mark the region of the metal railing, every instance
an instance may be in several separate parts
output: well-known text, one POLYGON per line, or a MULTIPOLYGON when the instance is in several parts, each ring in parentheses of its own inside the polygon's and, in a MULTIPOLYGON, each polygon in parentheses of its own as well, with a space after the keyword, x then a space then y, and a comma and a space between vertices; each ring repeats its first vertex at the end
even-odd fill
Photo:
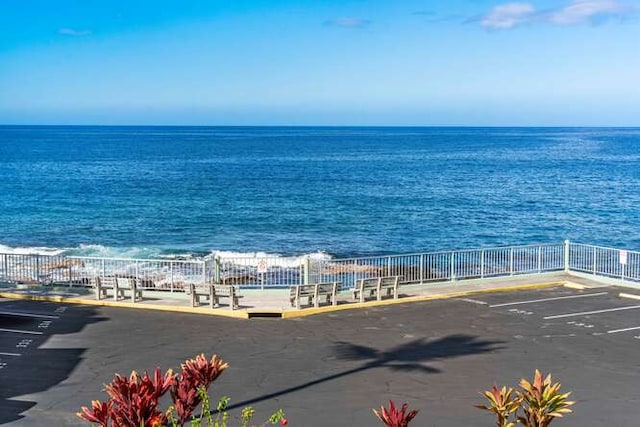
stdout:
POLYGON ((358 279, 400 275, 403 283, 425 283, 489 278, 560 271, 572 271, 630 281, 640 281, 640 252, 566 242, 562 243, 515 246, 341 259, 316 259, 308 257, 287 258, 274 256, 262 257, 228 257, 210 256, 194 260, 173 260, 51 256, 43 255, 0 254, 0 282, 13 283, 89 285, 92 278, 113 276, 138 278, 142 289, 181 290, 189 283, 224 283, 246 288, 278 288, 307 283, 340 281, 344 290, 353 287, 358 279))
POLYGON ((8 283, 77 285, 84 286, 90 285, 92 277, 134 277, 138 279, 138 286, 142 289, 179 290, 189 283, 202 283, 209 280, 205 260, 169 260, 81 257, 67 257, 59 255, 51 256, 46 255, 0 254, 0 282, 8 283))
POLYGON ((323 261, 312 266, 311 277, 316 282, 339 281, 347 288, 353 287, 358 279, 400 275, 404 283, 420 283, 484 278, 559 271, 564 270, 564 244, 545 244, 464 250, 378 257, 370 257, 323 261))
POLYGON ((213 283, 231 284, 247 288, 271 288, 288 287, 309 282, 308 274, 310 262, 308 258, 257 257, 256 257, 213 257, 208 260, 213 269, 213 283))
POLYGON ((628 281, 640 281, 640 252, 626 250, 578 243, 571 243, 569 250, 569 270, 583 273, 628 281))

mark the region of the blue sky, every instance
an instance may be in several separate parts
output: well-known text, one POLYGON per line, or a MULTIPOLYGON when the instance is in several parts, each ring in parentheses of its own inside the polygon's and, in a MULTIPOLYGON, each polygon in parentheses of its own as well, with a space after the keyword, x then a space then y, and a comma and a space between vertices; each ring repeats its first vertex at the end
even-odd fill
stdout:
POLYGON ((224 0, 3 0, 0 15, 0 124, 174 124, 237 125, 515 125, 640 126, 640 0, 527 0, 514 2, 477 0, 419 1, 413 0, 224 0))

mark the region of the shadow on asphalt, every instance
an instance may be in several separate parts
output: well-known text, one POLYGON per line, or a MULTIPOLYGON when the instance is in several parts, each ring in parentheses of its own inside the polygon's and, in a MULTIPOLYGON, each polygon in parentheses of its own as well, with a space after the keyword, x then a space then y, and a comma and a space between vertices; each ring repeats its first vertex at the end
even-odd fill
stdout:
POLYGON ((504 341, 493 341, 481 340, 474 336, 460 334, 447 336, 436 340, 419 339, 385 350, 344 342, 334 342, 334 352, 337 359, 348 361, 362 361, 360 365, 354 368, 323 377, 294 386, 250 399, 231 405, 229 409, 240 408, 308 388, 326 382, 338 379, 343 377, 372 369, 385 368, 398 371, 408 371, 421 372, 425 374, 434 374, 442 371, 427 365, 431 361, 499 351, 504 341))
MULTIPOLYGON (((67 379, 71 373, 81 361, 86 348, 40 348, 52 335, 71 334, 79 332, 89 324, 105 320, 97 315, 94 307, 75 306, 71 308, 59 319, 55 320, 40 339, 34 339, 33 347, 22 351, 15 349, 12 350, 23 353, 21 357, 12 357, 7 361, 8 365, 0 371, 0 425, 23 418, 22 413, 35 406, 37 402, 28 400, 17 400, 18 396, 28 395, 45 391, 67 379)), ((0 316, 0 325, 4 328, 21 328, 37 331, 40 322, 32 319, 10 316, 0 316)))

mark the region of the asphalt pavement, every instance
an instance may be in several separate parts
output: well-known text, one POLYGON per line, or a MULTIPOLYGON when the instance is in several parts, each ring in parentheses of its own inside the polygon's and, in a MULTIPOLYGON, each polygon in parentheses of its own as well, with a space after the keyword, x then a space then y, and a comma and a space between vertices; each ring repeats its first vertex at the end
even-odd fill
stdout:
POLYGON ((296 319, 236 319, 109 307, 94 307, 0 299, 0 422, 18 426, 83 425, 74 415, 80 406, 105 397, 102 387, 116 372, 127 374, 132 370, 153 370, 156 366, 177 368, 182 360, 200 353, 216 353, 232 365, 211 388, 212 397, 231 396, 234 417, 242 406, 250 405, 265 419, 271 411, 283 407, 292 426, 378 426, 370 410, 392 398, 421 411, 411 426, 493 426, 493 418, 472 406, 483 399, 478 393, 495 383, 516 385, 522 376, 531 377, 536 368, 554 375, 578 402, 574 407, 574 413, 553 424, 560 426, 638 426, 640 393, 640 301, 618 296, 627 289, 611 287, 583 290, 556 288, 478 295, 473 297, 405 304, 337 312, 296 319))

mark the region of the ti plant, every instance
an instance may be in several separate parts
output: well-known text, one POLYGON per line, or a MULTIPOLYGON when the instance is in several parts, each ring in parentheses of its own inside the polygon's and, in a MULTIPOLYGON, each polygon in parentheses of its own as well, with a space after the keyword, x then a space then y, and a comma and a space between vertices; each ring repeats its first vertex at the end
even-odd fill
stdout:
POLYGON ((399 410, 397 409, 393 401, 389 401, 389 407, 388 409, 383 406, 381 406, 379 410, 373 409, 374 413, 386 427, 407 427, 410 421, 418 414, 418 410, 412 410, 408 412, 408 404, 404 403, 399 410))
POLYGON ((514 427, 515 423, 511 421, 512 416, 517 410, 519 408, 520 402, 514 389, 503 386, 500 388, 494 385, 491 390, 483 392, 482 394, 488 401, 488 405, 477 404, 476 407, 494 414, 497 418, 496 425, 498 427, 514 427))
MULTIPOLYGON (((184 362, 179 373, 175 375, 171 369, 164 373, 157 367, 152 377, 147 372, 141 377, 135 370, 127 377, 116 374, 112 382, 104 386, 109 398, 106 402, 93 401, 90 407, 82 407, 77 415, 84 420, 102 427, 156 427, 170 425, 174 427, 183 426, 188 423, 193 427, 226 427, 229 416, 227 411, 230 400, 227 396, 220 399, 217 406, 215 420, 212 414, 208 392, 211 385, 229 365, 215 355, 209 360, 202 354, 184 362), (172 403, 168 410, 162 411, 159 406, 159 399, 169 391, 172 403), (199 407, 200 417, 193 416, 199 407)), ((263 425, 279 423, 282 427, 288 424, 283 411, 278 409, 263 425)), ((254 409, 246 408, 242 410, 240 421, 242 427, 248 427, 254 416, 254 409)))
POLYGON ((482 394, 488 401, 487 405, 480 404, 475 406, 495 415, 497 419, 496 426, 501 427, 513 427, 517 422, 527 427, 547 427, 555 419, 573 411, 568 408, 576 402, 568 401, 569 393, 560 393, 561 383, 553 382, 550 374, 545 377, 536 369, 532 383, 525 379, 520 380, 520 390, 504 387, 500 388, 496 386, 482 394), (522 410, 522 416, 518 412, 522 410))
POLYGON ((573 412, 568 408, 576 402, 567 400, 571 392, 561 393, 561 384, 558 382, 553 383, 550 373, 543 380, 543 375, 536 369, 532 383, 525 379, 521 379, 520 386, 522 390, 519 394, 521 401, 521 407, 525 416, 519 416, 518 421, 522 424, 528 427, 546 427, 556 418, 561 418, 565 414, 573 412))

